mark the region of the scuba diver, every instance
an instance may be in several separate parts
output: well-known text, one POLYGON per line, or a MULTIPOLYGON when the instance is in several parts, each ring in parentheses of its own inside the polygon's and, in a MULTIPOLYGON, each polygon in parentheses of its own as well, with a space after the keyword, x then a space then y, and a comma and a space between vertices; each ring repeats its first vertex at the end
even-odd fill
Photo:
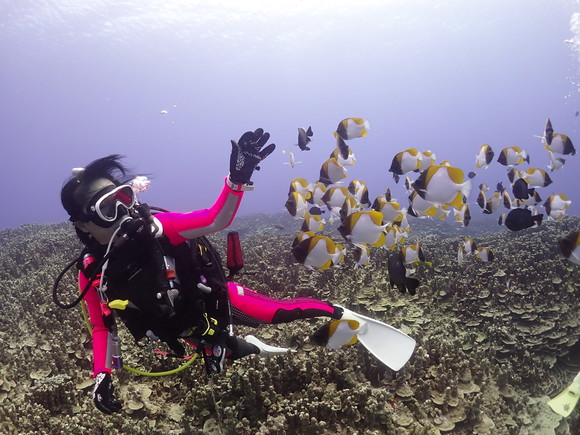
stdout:
MULTIPOLYGON (((135 193, 144 190, 138 183, 127 184, 128 169, 121 163, 121 155, 112 155, 95 160, 84 168, 74 168, 72 176, 61 189, 62 204, 74 225, 77 235, 85 247, 75 264, 79 270, 78 279, 81 293, 73 303, 67 305, 58 301, 56 293, 59 277, 53 289, 54 301, 63 308, 70 308, 85 299, 92 328, 93 374, 95 381, 93 399, 97 409, 108 414, 119 411, 122 404, 113 398, 112 368, 121 368, 120 347, 115 318, 119 317, 137 342, 146 339, 164 341, 176 356, 182 357, 186 354, 182 341, 194 345, 203 356, 208 374, 219 373, 223 368, 224 358, 236 359, 253 354, 264 356, 287 352, 288 349, 270 346, 250 335, 242 339, 233 334, 232 325, 257 326, 268 323, 285 323, 300 319, 324 316, 339 320, 358 318, 350 310, 325 302, 310 298, 282 300, 274 299, 227 280, 223 271, 220 258, 204 236, 230 226, 245 192, 253 189, 252 175, 259 165, 275 148, 274 144, 267 145, 270 135, 262 129, 243 133, 239 141, 231 141, 230 172, 215 203, 208 209, 182 213, 155 210, 137 200, 135 193)), ((338 344, 346 344, 354 335, 353 331, 348 339, 338 344)))

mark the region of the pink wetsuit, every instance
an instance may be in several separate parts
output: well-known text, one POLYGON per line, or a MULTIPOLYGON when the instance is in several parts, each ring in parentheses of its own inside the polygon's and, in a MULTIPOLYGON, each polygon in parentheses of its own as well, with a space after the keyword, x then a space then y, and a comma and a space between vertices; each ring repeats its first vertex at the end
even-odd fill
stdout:
MULTIPOLYGON (((254 323, 271 323, 275 320, 274 316, 281 311, 288 312, 289 316, 282 316, 283 320, 278 321, 289 321, 304 317, 332 316, 335 310, 331 304, 309 298, 282 300, 271 298, 229 281, 228 286, 229 296, 235 323, 235 318, 241 319, 248 318, 254 323)), ((226 182, 217 200, 211 208, 187 213, 177 213, 173 212, 161 213, 154 215, 162 225, 163 234, 174 244, 222 230, 230 225, 237 211, 243 195, 243 191, 232 190, 226 182)), ((104 324, 100 300, 94 284, 86 294, 85 299, 93 329, 92 336, 93 340, 94 376, 101 372, 111 372, 112 349, 109 345, 109 330, 104 324)), ((81 289, 85 288, 88 278, 81 272, 79 276, 79 284, 81 289)))

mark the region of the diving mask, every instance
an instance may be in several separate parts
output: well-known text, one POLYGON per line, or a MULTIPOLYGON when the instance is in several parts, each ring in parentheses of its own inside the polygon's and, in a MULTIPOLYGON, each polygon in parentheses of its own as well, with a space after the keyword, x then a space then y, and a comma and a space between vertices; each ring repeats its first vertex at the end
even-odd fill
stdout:
POLYGON ((99 197, 94 204, 88 206, 89 213, 95 214, 103 221, 111 223, 116 221, 119 215, 119 206, 121 206, 128 210, 134 206, 136 202, 136 197, 132 187, 128 185, 121 185, 106 193, 99 197))

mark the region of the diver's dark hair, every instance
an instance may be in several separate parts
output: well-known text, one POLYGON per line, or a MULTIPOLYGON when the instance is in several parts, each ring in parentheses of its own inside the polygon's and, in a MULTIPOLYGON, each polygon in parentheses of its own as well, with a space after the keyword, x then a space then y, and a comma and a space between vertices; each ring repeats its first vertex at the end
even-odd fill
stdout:
POLYGON ((64 208, 69 215, 71 221, 84 221, 88 220, 75 194, 80 187, 101 178, 105 178, 109 180, 117 186, 123 184, 129 171, 121 162, 123 156, 118 154, 113 154, 108 156, 95 160, 90 163, 79 173, 66 181, 61 190, 61 201, 64 208))

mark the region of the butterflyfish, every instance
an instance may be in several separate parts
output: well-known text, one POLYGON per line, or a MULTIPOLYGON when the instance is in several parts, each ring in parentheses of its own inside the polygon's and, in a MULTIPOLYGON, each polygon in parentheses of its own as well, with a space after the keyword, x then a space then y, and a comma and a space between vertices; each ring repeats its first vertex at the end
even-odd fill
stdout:
POLYGON ((338 264, 344 256, 344 250, 338 250, 336 244, 329 238, 325 236, 317 235, 305 239, 293 247, 292 252, 296 260, 300 263, 311 269, 325 270, 336 264, 338 264))
POLYGON ((580 265, 580 231, 576 231, 569 234, 565 237, 558 240, 558 244, 560 251, 564 257, 573 263, 580 265))
POLYGON ((463 204, 459 209, 455 208, 453 209, 454 211, 454 217, 456 222, 460 223, 463 227, 467 227, 468 226, 471 219, 471 217, 469 209, 467 204, 463 204))
POLYGON ((295 219, 303 219, 307 212, 308 208, 307 203, 305 197, 301 193, 295 192, 291 192, 288 196, 285 206, 291 216, 295 219))
POLYGON ((323 231, 326 220, 319 215, 312 215, 307 213, 304 218, 301 228, 301 232, 314 232, 314 233, 318 232, 323 231))
POLYGON ((499 163, 505 166, 514 166, 519 165, 525 162, 530 163, 529 157, 526 152, 519 147, 515 146, 510 146, 512 147, 507 147, 502 150, 497 160, 499 163))
POLYGON ((481 260, 482 261, 486 262, 490 262, 494 260, 494 256, 493 253, 489 247, 480 247, 476 249, 475 256, 481 260))
POLYGON ((338 229, 340 233, 346 240, 355 245, 366 244, 378 247, 384 246, 385 240, 385 231, 386 225, 381 224, 383 217, 381 213, 373 210, 371 211, 360 211, 353 213, 344 219, 338 229))
POLYGON ((464 175, 462 170, 455 167, 439 165, 435 165, 430 167, 421 173, 417 180, 413 184, 413 186, 420 196, 426 200, 450 205, 458 209, 464 202, 464 197, 467 198, 471 190, 471 184, 470 180, 464 181, 464 175))
POLYGON ((367 184, 363 181, 356 179, 350 182, 348 186, 348 190, 355 198, 360 206, 365 207, 370 207, 371 205, 369 198, 368 189, 367 184))
POLYGON ((343 179, 347 177, 347 172, 343 165, 339 164, 336 158, 328 158, 323 164, 320 170, 320 176, 319 181, 325 185, 334 184, 343 179))
POLYGON ((370 124, 368 121, 361 118, 346 118, 341 121, 336 129, 336 133, 344 140, 349 140, 366 136, 370 128, 370 124))
POLYGON ((563 216, 571 203, 568 199, 566 195, 562 194, 554 194, 547 199, 543 205, 549 218, 556 220, 560 220, 563 216))
POLYGON ((477 168, 482 168, 487 169, 491 163, 495 153, 493 151, 489 144, 483 144, 480 148, 479 152, 476 156, 475 164, 477 168))
POLYGON ((552 172, 561 169, 565 163, 565 158, 555 157, 555 155, 552 151, 548 150, 548 154, 550 161, 547 165, 548 169, 552 172))
POLYGON ((524 171, 522 175, 530 187, 536 188, 545 187, 551 184, 552 181, 549 175, 545 170, 536 168, 531 168, 524 171))
POLYGON ((360 267, 365 267, 369 265, 370 257, 370 247, 366 244, 360 244, 359 246, 355 246, 353 253, 353 258, 355 262, 355 268, 360 267))
POLYGON ((546 124, 544 137, 542 139, 545 148, 548 150, 558 154, 567 155, 575 155, 576 151, 570 139, 567 135, 559 133, 554 133, 550 119, 548 117, 546 124))
POLYGON ((393 158, 390 169, 388 171, 393 173, 393 177, 398 184, 398 180, 399 182, 400 175, 404 175, 408 173, 413 171, 418 172, 421 167, 421 160, 423 156, 421 152, 414 148, 411 148, 400 152, 396 154, 393 158))

